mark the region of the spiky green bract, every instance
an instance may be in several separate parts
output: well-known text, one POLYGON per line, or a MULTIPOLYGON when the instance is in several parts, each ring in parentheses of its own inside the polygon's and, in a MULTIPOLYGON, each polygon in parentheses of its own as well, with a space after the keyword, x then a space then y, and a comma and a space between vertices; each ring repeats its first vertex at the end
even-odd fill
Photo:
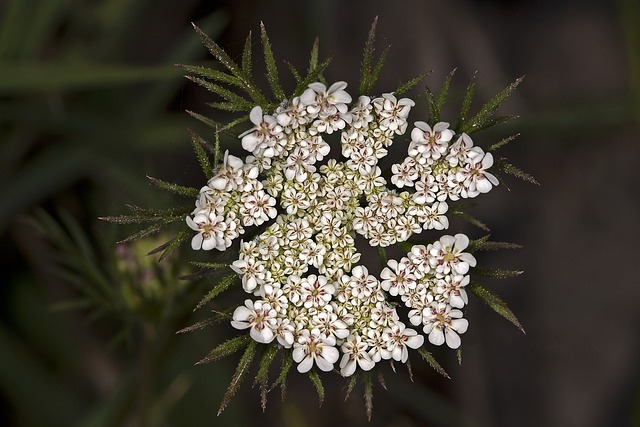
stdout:
POLYGON ((365 46, 361 68, 359 90, 359 95, 367 95, 371 93, 381 70, 386 60, 389 50, 388 46, 376 59, 374 54, 375 50, 375 37, 378 19, 377 15, 371 25, 371 26, 365 46))
POLYGON ((468 118, 468 115, 475 92, 476 80, 477 72, 473 74, 473 75, 467 87, 460 111, 459 113, 458 122, 454 129, 460 129, 464 125, 468 118))
POLYGON ((521 135, 518 133, 517 134, 511 135, 507 137, 506 137, 499 141, 487 147, 486 151, 490 152, 495 151, 510 142, 516 139, 516 138, 521 135))
POLYGON ((315 388, 318 395, 319 402, 319 406, 322 406, 322 404, 324 400, 324 387, 322 381, 320 377, 315 369, 312 369, 309 373, 308 375, 315 388))
POLYGON ((495 163, 496 167, 503 172, 517 177, 521 179, 536 185, 539 185, 539 183, 534 177, 515 166, 505 161, 504 158, 498 158, 495 163))
POLYGON ((357 379, 360 375, 359 371, 350 377, 346 387, 345 396, 345 401, 349 398, 351 393, 355 387, 357 383, 357 379))
POLYGON ((197 305, 194 309, 194 311, 197 310, 212 300, 221 293, 228 289, 235 283, 239 281, 238 275, 235 272, 230 274, 223 277, 206 295, 197 305))
MULTIPOLYGON (((287 96, 282 86, 273 50, 264 25, 261 23, 260 35, 267 80, 271 93, 271 97, 267 96, 264 92, 256 83, 252 75, 252 50, 251 33, 246 40, 242 55, 241 64, 236 63, 224 50, 198 28, 194 25, 195 29, 202 41, 219 63, 223 66, 224 70, 216 70, 205 67, 177 64, 190 74, 186 77, 222 98, 222 101, 208 104, 214 108, 225 111, 237 113, 241 112, 246 114, 237 122, 224 126, 198 114, 191 112, 188 113, 211 126, 223 129, 231 129, 237 124, 248 119, 248 113, 255 106, 259 106, 265 111, 274 111, 287 96)), ((286 63, 293 74, 297 84, 292 96, 298 96, 307 88, 309 84, 322 79, 322 74, 330 62, 330 59, 320 62, 318 58, 318 45, 317 40, 312 49, 308 72, 304 77, 290 64, 286 63)))
POLYGON ((427 78, 431 73, 431 71, 422 74, 400 85, 393 93, 397 97, 405 93, 416 85, 421 81, 427 78))
POLYGON ((479 239, 471 240, 468 247, 467 246, 466 252, 473 253, 479 251, 489 251, 505 249, 519 249, 523 246, 514 243, 500 242, 489 241, 490 235, 485 235, 479 239))
POLYGON ((371 421, 373 409, 373 386, 372 375, 371 371, 367 371, 363 373, 364 396, 366 412, 368 421, 371 421))
POLYGON ((224 321, 231 321, 232 317, 233 308, 222 312, 218 312, 214 311, 214 315, 204 320, 197 322, 194 324, 176 331, 176 334, 179 334, 196 331, 221 322, 224 321))
MULTIPOLYGON (((184 217, 191 212, 192 208, 182 208, 156 209, 144 208, 133 205, 126 205, 133 214, 116 216, 99 217, 99 219, 110 222, 120 224, 149 223, 153 223, 144 229, 125 238, 117 243, 127 243, 157 233, 167 226, 172 223, 180 222, 184 223, 184 217)), ((160 260, 166 258, 177 246, 181 242, 186 239, 189 233, 185 226, 180 234, 173 239, 148 253, 153 254, 163 251, 160 260)), ((170 185, 161 180, 162 184, 159 187, 169 191, 165 184, 170 185)), ((172 192, 181 191, 175 188, 185 189, 188 192, 186 187, 176 186, 172 192)))
POLYGON ((214 175, 213 167, 210 160, 209 155, 206 150, 207 147, 211 151, 213 151, 214 155, 219 157, 219 148, 217 145, 212 149, 206 141, 193 131, 189 131, 192 143, 192 146, 197 158, 203 173, 207 179, 211 179, 214 175))
POLYGON ((261 401, 261 405, 263 412, 266 411, 268 387, 268 375, 269 369, 273 362, 279 350, 277 346, 268 346, 264 352, 262 353, 258 371, 253 384, 258 384, 260 389, 261 401))
POLYGON ((421 357, 437 372, 448 379, 450 379, 450 377, 441 365, 437 361, 429 351, 428 351, 423 347, 417 350, 421 357))
MULTIPOLYGON (((484 105, 477 114, 468 120, 464 120, 461 114, 461 121, 456 129, 456 133, 465 133, 470 134, 477 131, 504 122, 514 117, 509 116, 495 117, 495 113, 500 106, 515 90, 522 81, 524 76, 517 79, 505 89, 500 92, 484 105)), ((463 111, 466 104, 470 105, 473 92, 476 84, 470 85, 465 96, 465 102, 463 105, 463 111)))
POLYGON ((281 395, 283 401, 286 396, 286 379, 289 372, 293 364, 293 358, 288 354, 283 357, 281 368, 278 376, 272 385, 270 390, 278 386, 282 387, 281 388, 281 395))
POLYGON ((524 333, 525 333, 524 329, 517 318, 502 299, 494 293, 476 282, 472 282, 468 286, 472 293, 498 314, 506 319, 513 324, 524 333))
POLYGON ((177 195, 185 197, 197 198, 199 194, 199 190, 195 188, 182 186, 149 176, 147 177, 155 186, 159 188, 170 192, 177 195))
POLYGON ((197 365, 209 363, 213 361, 221 359, 230 355, 248 346, 252 343, 255 343, 249 335, 245 334, 233 338, 226 341, 210 351, 207 355, 196 363, 197 365))
POLYGON ((157 253, 162 252, 158 260, 158 261, 162 261, 179 247, 179 245, 190 237, 192 231, 186 227, 181 230, 179 234, 164 244, 151 251, 150 251, 148 255, 152 255, 157 253))
POLYGON ((267 69, 267 79, 274 97, 277 99, 285 99, 285 94, 281 86, 277 68, 270 42, 263 22, 260 25, 261 29, 261 38, 263 49, 265 62, 267 69))
POLYGON ((472 274, 495 279, 502 279, 516 277, 522 274, 523 271, 501 269, 493 268, 478 267, 474 267, 470 270, 472 274))
POLYGON ((239 388, 241 383, 246 376, 257 351, 257 342, 249 338, 249 343, 245 351, 238 364, 235 372, 224 396, 217 414, 220 415, 224 410, 239 388))
POLYGON ((441 113, 448 96, 450 85, 453 77, 457 69, 453 69, 447 76, 443 85, 437 96, 427 87, 427 94, 429 106, 429 123, 434 124, 440 121, 441 117, 441 113))
POLYGON ((458 209, 454 206, 450 211, 451 214, 485 231, 490 231, 487 225, 471 215, 462 211, 458 209))

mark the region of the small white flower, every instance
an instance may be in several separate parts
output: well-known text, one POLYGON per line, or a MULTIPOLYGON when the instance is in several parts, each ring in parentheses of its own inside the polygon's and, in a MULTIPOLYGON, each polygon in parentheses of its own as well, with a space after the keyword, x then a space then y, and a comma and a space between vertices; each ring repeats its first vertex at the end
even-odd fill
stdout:
POLYGON ((462 252, 469 245, 469 240, 466 235, 459 233, 454 236, 446 235, 441 237, 440 240, 433 243, 430 248, 431 259, 430 263, 432 268, 440 275, 448 274, 453 271, 455 274, 466 275, 470 267, 476 267, 476 261, 474 256, 468 253, 462 252))
POLYGON ((411 135, 412 142, 409 146, 408 155, 415 157, 419 156, 423 159, 438 160, 447 150, 448 142, 453 138, 453 133, 449 128, 449 123, 444 122, 440 122, 434 125, 433 129, 425 122, 420 121, 413 123, 416 127, 412 130, 411 135))
POLYGON ((452 309, 448 304, 442 303, 433 303, 423 310, 424 333, 429 335, 429 342, 435 345, 441 345, 445 343, 452 349, 456 349, 460 346, 461 342, 459 335, 467 331, 468 325, 468 321, 462 318, 462 312, 456 309, 452 309))
POLYGON ((468 302, 467 291, 463 288, 468 285, 470 281, 470 277, 468 275, 464 276, 460 275, 447 275, 443 278, 438 280, 435 292, 440 295, 454 308, 463 308, 468 302))
POLYGON ((237 329, 245 329, 250 328, 250 336, 256 341, 260 343, 270 343, 275 338, 274 331, 277 327, 276 318, 276 312, 267 304, 260 301, 252 301, 247 299, 244 306, 240 306, 233 312, 233 320, 230 324, 237 329))
MULTIPOLYGON (((245 132, 238 137, 242 139, 242 145, 244 149, 252 153, 257 149, 272 150, 275 145, 277 140, 284 137, 283 130, 275 118, 269 115, 263 115, 261 107, 255 106, 250 113, 250 120, 255 126, 251 129, 245 132)), ((271 153, 266 157, 273 157, 275 152, 271 153)))
POLYGON ((193 230, 199 232, 192 239, 191 246, 195 251, 200 249, 207 250, 215 249, 222 250, 226 249, 224 236, 224 232, 227 226, 223 217, 213 212, 206 210, 198 211, 192 220, 191 216, 186 218, 187 225, 193 230))
POLYGON ((391 327, 384 330, 383 338, 387 343, 388 349, 391 353, 391 359, 405 363, 408 361, 408 348, 416 349, 422 346, 424 342, 424 336, 418 335, 416 331, 410 328, 406 328, 402 322, 398 322, 391 327))
POLYGON ((350 335, 346 340, 341 347, 343 355, 340 365, 340 373, 345 377, 350 376, 355 372, 357 365, 364 371, 370 371, 375 365, 375 363, 367 352, 368 346, 366 342, 363 342, 359 335, 350 335))
POLYGON ((409 267, 410 260, 405 257, 400 260, 400 262, 393 260, 389 260, 387 264, 389 266, 384 268, 380 274, 380 278, 384 279, 381 283, 382 288, 393 296, 402 295, 410 289, 416 288, 416 281, 409 267))
POLYGON ((339 358, 339 353, 335 346, 336 342, 334 337, 331 336, 327 337, 323 335, 316 329, 311 331, 304 329, 294 344, 292 355, 294 361, 298 363, 297 370, 301 373, 307 372, 316 364, 320 370, 327 372, 333 370, 333 364, 337 362, 339 358))
POLYGON ((499 182, 495 176, 485 170, 489 169, 492 166, 494 161, 491 153, 484 154, 480 149, 478 149, 483 155, 481 156, 469 157, 465 165, 456 175, 456 179, 464 183, 465 187, 467 187, 471 195, 468 197, 473 197, 478 193, 486 193, 490 191, 492 187, 498 185, 499 182))

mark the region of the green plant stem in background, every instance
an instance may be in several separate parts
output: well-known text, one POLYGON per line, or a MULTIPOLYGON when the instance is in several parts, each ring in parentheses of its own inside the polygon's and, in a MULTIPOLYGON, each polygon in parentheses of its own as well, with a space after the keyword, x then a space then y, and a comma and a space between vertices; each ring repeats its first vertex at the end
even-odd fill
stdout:
POLYGON ((640 3, 636 0, 617 0, 618 10, 622 29, 626 43, 629 66, 630 83, 633 96, 636 123, 640 124, 640 3))

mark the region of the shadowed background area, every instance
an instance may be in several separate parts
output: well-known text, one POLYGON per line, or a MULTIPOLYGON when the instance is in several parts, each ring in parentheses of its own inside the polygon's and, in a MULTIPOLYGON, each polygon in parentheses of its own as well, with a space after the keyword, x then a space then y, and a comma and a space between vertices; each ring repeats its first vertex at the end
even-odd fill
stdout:
MULTIPOLYGON (((0 266, 3 272, 0 303, 0 424, 16 426, 207 426, 216 425, 313 426, 334 425, 407 426, 640 426, 640 287, 633 266, 637 257, 640 173, 640 7, 636 1, 545 1, 521 0, 364 2, 104 0, 0 0, 0 266), (478 105, 522 75, 527 78, 500 111, 522 118, 473 137, 482 147, 513 133, 522 133, 500 153, 539 180, 540 187, 509 177, 471 211, 490 227, 492 240, 521 243, 524 249, 478 254, 479 264, 526 271, 521 277, 485 283, 507 301, 526 329, 526 336, 473 298, 465 313, 471 324, 463 339, 463 364, 458 366, 454 352, 435 348, 434 353, 453 379, 443 379, 416 356, 412 357, 413 383, 404 372, 384 372, 388 390, 376 385, 373 421, 367 423, 360 387, 344 403, 344 380, 326 375, 326 398, 321 409, 309 379, 291 374, 285 402, 272 390, 266 412, 262 414, 258 389, 245 382, 222 416, 215 416, 239 355, 199 367, 193 365, 214 346, 237 334, 226 324, 179 336, 173 332, 204 317, 191 311, 212 283, 192 284, 174 279, 188 270, 159 267, 150 259, 133 262, 153 247, 116 250, 116 241, 137 230, 97 221, 99 216, 125 213, 125 204, 170 207, 176 200, 149 185, 146 175, 199 188, 204 181, 189 142, 188 127, 212 140, 212 132, 186 113, 186 109, 210 116, 212 95, 184 78, 174 63, 213 64, 189 22, 194 22, 239 61, 247 33, 259 34, 260 20, 266 25, 281 73, 286 73, 285 59, 303 69, 315 37, 320 37, 320 55, 334 57, 326 75, 328 81, 346 80, 355 94, 363 45, 374 16, 379 16, 378 49, 392 48, 375 90, 384 92, 425 71, 433 70, 425 84, 437 89, 451 70, 457 68, 451 91, 453 115, 469 80, 477 71, 478 105), (87 299, 79 289, 91 281, 104 285, 87 299), (91 278, 69 274, 69 266, 91 278)), ((426 112, 424 84, 409 94, 420 104, 409 117, 415 121, 426 112)), ((455 221, 453 231, 461 227, 474 239, 487 233, 455 221)), ((184 252, 184 261, 207 257, 184 252)), ((390 155, 404 155, 396 145, 390 155)))

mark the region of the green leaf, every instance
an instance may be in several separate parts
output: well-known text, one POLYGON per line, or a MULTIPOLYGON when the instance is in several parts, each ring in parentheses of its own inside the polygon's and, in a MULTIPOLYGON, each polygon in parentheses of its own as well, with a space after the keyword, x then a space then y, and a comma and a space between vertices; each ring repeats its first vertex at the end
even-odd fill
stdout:
POLYGON ((360 76, 359 95, 366 95, 371 91, 371 83, 370 85, 372 69, 372 65, 374 58, 376 29, 378 20, 377 15, 373 21, 369 31, 367 41, 366 39, 361 68, 360 76))
POLYGON ((519 137, 521 135, 518 133, 504 138, 496 143, 493 144, 486 149, 487 152, 491 152, 495 151, 503 146, 519 137))
POLYGON ((226 268, 230 266, 228 264, 220 263, 201 262, 197 262, 193 261, 189 263, 194 266, 199 268, 210 269, 217 269, 226 268))
POLYGON ((221 322, 232 319, 231 312, 227 313, 223 312, 214 312, 214 316, 212 316, 204 320, 194 323, 194 324, 176 331, 176 334, 180 334, 185 333, 196 331, 221 322))
POLYGON ((358 374, 355 374, 351 376, 347 385, 345 396, 345 401, 348 399, 351 393, 355 387, 357 383, 358 374))
POLYGON ((450 377, 441 365, 437 361, 430 352, 423 348, 419 348, 417 351, 424 360, 437 372, 446 378, 450 380, 450 377))
POLYGON ((199 114, 192 111, 186 110, 187 113, 198 120, 210 127, 216 130, 216 134, 227 133, 232 137, 237 138, 237 134, 229 132, 230 129, 239 124, 250 120, 248 115, 237 118, 227 124, 225 124, 218 122, 199 114))
MULTIPOLYGON (((185 228, 173 239, 165 244, 166 246, 163 251, 158 260, 158 261, 162 261, 167 257, 184 241, 192 234, 192 230, 189 228, 185 228)), ((148 254, 153 254, 153 251, 148 254)))
POLYGON ((243 51, 242 60, 242 70, 245 75, 252 75, 252 38, 251 31, 246 39, 243 51))
POLYGON ((277 101, 285 100, 286 96, 280 84, 277 68, 271 46, 264 24, 261 22, 260 26, 261 28, 261 38, 263 47, 265 63, 267 70, 267 79, 273 94, 277 101))
POLYGON ((286 352, 283 358, 281 369, 279 374, 277 378, 272 385, 270 389, 271 390, 279 385, 282 387, 282 397, 284 400, 286 389, 286 379, 289 371, 293 364, 293 360, 290 352, 286 352))
POLYGON ((253 103, 232 91, 219 85, 197 77, 190 76, 186 76, 186 78, 200 85, 211 92, 221 97, 239 111, 245 110, 248 111, 254 106, 253 103))
POLYGON ((197 198, 199 194, 199 190, 195 188, 182 186, 164 181, 147 175, 147 177, 155 186, 159 188, 173 193, 184 197, 197 198))
POLYGON ((519 78, 499 93, 482 107, 481 110, 458 130, 460 133, 465 132, 469 134, 486 127, 485 125, 490 121, 498 108, 515 90, 522 81, 524 76, 519 78))
POLYGON ((515 166, 504 161, 504 159, 497 159, 496 162, 496 167, 503 172, 517 177, 521 179, 536 185, 540 185, 538 181, 534 177, 515 166))
POLYGON ((489 241, 489 235, 487 235, 475 240, 471 240, 468 247, 466 251, 472 253, 479 251, 489 251, 505 249, 517 249, 522 248, 522 246, 514 243, 500 242, 489 241))
MULTIPOLYGON (((193 150, 194 150, 202 171, 208 180, 214 176, 213 168, 209 159, 209 157, 204 147, 209 144, 193 131, 189 131, 191 138, 193 150)), ((198 195, 194 196, 198 198, 198 195)))
POLYGON ((215 297, 229 288, 235 283, 237 282, 238 276, 235 272, 223 277, 207 294, 197 305, 193 311, 197 310, 215 298, 215 297))
POLYGON ((308 70, 308 74, 311 74, 313 70, 317 69, 318 65, 319 57, 319 39, 317 36, 314 40, 314 42, 311 50, 309 63, 308 70))
POLYGON ((517 318, 507 305, 501 298, 478 283, 473 282, 468 285, 468 287, 475 295, 495 312, 509 321, 524 333, 525 333, 524 329, 517 318))
POLYGON ((243 335, 230 339, 221 344, 209 352, 206 356, 196 363, 196 365, 206 364, 226 357, 248 346, 251 342, 256 343, 251 338, 249 334, 243 334, 243 335))
MULTIPOLYGON (((214 69, 208 67, 191 65, 179 64, 175 65, 192 74, 193 74, 210 79, 217 82, 224 83, 236 86, 242 89, 246 88, 243 81, 236 77, 227 73, 214 69)), ((188 78, 191 76, 184 76, 188 78)))
POLYGON ((363 373, 364 393, 365 405, 368 421, 371 421, 373 409, 373 387, 371 375, 371 371, 368 371, 363 373))
POLYGON ((322 381, 317 372, 314 368, 313 370, 309 371, 308 375, 315 388, 318 395, 319 401, 319 406, 322 406, 322 404, 324 400, 324 387, 322 383, 322 381))
POLYGON ((301 83, 303 79, 302 77, 295 67, 290 62, 286 61, 285 62, 285 63, 289 69, 295 80, 297 85, 301 84, 301 83))
POLYGON ((476 83, 476 77, 477 73, 475 71, 466 89, 465 94, 459 115, 458 123, 454 128, 459 131, 455 132, 457 133, 461 132, 458 130, 463 127, 466 122, 475 91, 476 83))
POLYGON ((426 86, 429 108, 429 122, 432 126, 436 123, 440 121, 442 109, 446 101, 448 95, 451 82, 454 75, 457 69, 453 69, 447 76, 437 96, 426 86))
POLYGON ((259 384, 260 389, 261 401, 261 405, 263 412, 266 411, 267 400, 268 386, 268 373, 269 369, 273 362, 279 350, 278 347, 273 346, 269 346, 262 356, 258 373, 255 378, 254 385, 259 384))
POLYGON ((503 279, 516 277, 522 274, 524 271, 509 270, 493 268, 478 267, 474 267, 471 269, 471 273, 477 275, 490 278, 499 279, 503 279))
POLYGON ((121 240, 117 242, 119 244, 128 243, 148 236, 157 233, 162 229, 165 224, 155 224, 148 227, 121 240))
POLYGON ((251 339, 250 342, 238 365, 220 405, 217 415, 220 415, 224 410, 239 388, 241 383, 244 379, 249 370, 254 357, 257 351, 257 342, 251 339))
POLYGON ((431 73, 431 71, 424 73, 410 80, 405 83, 400 85, 393 93, 395 96, 399 96, 403 94, 412 88, 421 81, 427 78, 431 73))
POLYGON ((304 90, 306 90, 309 85, 310 84, 320 79, 321 75, 331 62, 331 57, 322 62, 315 68, 309 71, 308 75, 298 84, 295 91, 293 97, 301 95, 304 90))
POLYGON ((485 224, 479 220, 472 216, 464 212, 457 210, 451 210, 450 213, 455 216, 462 219, 467 222, 485 231, 490 231, 486 224, 485 224))

